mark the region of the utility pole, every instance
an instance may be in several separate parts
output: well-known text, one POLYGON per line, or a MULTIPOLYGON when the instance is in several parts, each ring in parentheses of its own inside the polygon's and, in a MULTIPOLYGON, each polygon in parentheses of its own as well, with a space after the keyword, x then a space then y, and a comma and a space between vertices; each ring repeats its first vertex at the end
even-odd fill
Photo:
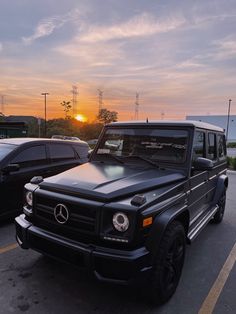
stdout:
POLYGON ((1 113, 4 114, 4 97, 7 95, 0 95, 1 97, 1 113))
POLYGON ((45 119, 44 132, 45 138, 47 135, 47 127, 46 123, 47 119, 47 95, 49 95, 49 93, 45 92, 40 94, 44 96, 44 109, 45 109, 44 111, 45 115, 45 119))
POLYGON ((229 125, 230 113, 231 101, 233 100, 229 99, 228 110, 227 120, 227 124, 226 139, 226 143, 228 140, 228 135, 229 125))
POLYGON ((136 93, 135 109, 135 111, 134 120, 138 120, 139 116, 139 104, 140 106, 139 101, 139 93, 136 93))
POLYGON ((72 111, 73 117, 76 115, 78 110, 77 105, 77 97, 79 93, 78 88, 76 85, 72 85, 72 91, 71 91, 73 96, 72 101, 72 111))
POLYGON ((98 114, 99 114, 102 108, 103 102, 103 91, 99 89, 97 89, 98 93, 98 114))

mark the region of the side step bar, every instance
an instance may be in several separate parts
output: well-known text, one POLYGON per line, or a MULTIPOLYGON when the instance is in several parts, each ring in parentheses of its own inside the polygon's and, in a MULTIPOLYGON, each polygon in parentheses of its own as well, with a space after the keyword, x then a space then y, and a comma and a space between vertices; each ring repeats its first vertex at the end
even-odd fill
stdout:
POLYGON ((188 240, 191 242, 195 239, 202 230, 209 222, 213 217, 217 211, 219 207, 217 204, 214 208, 207 212, 207 213, 194 227, 189 233, 188 236, 188 240))

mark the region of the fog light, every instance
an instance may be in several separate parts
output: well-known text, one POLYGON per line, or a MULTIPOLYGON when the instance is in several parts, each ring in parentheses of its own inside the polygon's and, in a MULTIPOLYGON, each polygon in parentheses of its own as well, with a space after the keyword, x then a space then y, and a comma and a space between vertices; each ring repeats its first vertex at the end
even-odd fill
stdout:
POLYGON ((128 229, 129 225, 129 220, 126 214, 122 213, 123 212, 119 212, 115 214, 114 213, 113 220, 113 224, 116 230, 121 231, 119 232, 124 232, 128 229))

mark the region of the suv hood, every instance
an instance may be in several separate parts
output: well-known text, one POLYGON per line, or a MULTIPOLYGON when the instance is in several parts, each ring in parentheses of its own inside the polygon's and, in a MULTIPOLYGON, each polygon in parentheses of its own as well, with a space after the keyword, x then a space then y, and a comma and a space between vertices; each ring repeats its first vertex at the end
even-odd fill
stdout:
POLYGON ((46 189, 59 192, 71 194, 76 194, 77 196, 101 201, 110 201, 116 198, 123 198, 127 196, 132 195, 153 189, 157 187, 170 184, 184 179, 185 177, 182 173, 170 170, 162 169, 151 167, 124 165, 106 164, 95 162, 90 162, 71 169, 58 175, 46 179, 39 185, 41 189, 46 189))

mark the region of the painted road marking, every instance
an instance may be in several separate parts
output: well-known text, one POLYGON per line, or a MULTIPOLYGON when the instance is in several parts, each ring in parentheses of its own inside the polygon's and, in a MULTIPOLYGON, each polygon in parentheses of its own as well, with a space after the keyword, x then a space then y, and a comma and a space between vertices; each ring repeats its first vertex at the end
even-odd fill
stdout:
POLYGON ((201 307, 198 313, 199 314, 208 314, 212 313, 219 297, 223 288, 232 269, 235 263, 236 259, 236 243, 235 243, 228 257, 219 274, 211 289, 201 307))
POLYGON ((1 248, 0 249, 0 254, 5 253, 18 247, 20 246, 16 243, 12 243, 14 244, 11 244, 5 247, 1 248))

